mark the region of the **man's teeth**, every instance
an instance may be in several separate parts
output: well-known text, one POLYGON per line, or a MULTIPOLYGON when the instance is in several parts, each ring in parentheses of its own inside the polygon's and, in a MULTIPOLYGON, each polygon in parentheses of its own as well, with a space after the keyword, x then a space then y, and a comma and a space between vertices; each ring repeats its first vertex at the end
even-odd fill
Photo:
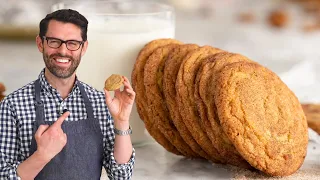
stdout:
POLYGON ((57 61, 61 63, 66 63, 70 61, 67 59, 57 59, 57 61))

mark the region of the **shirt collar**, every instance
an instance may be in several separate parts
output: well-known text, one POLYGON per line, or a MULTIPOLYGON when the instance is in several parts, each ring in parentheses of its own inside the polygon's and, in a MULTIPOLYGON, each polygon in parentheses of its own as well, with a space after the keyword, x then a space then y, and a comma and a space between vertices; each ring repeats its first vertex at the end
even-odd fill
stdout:
MULTIPOLYGON (((39 77, 41 88, 42 89, 43 89, 46 94, 50 96, 51 95, 57 95, 59 94, 57 90, 51 86, 51 85, 47 80, 45 76, 45 68, 40 72, 39 77)), ((77 77, 76 75, 75 85, 74 83, 74 85, 71 92, 69 93, 68 97, 73 95, 78 94, 80 93, 80 89, 79 88, 78 83, 81 83, 80 82, 77 77)))

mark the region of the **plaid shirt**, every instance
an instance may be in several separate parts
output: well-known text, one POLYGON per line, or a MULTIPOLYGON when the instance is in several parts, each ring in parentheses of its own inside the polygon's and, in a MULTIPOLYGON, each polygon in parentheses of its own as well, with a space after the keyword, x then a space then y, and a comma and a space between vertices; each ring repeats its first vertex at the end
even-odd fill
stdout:
MULTIPOLYGON (((35 110, 34 81, 7 96, 0 104, 0 179, 20 179, 17 174, 16 170, 18 165, 30 156, 29 148, 30 148, 32 137, 32 125, 35 120, 36 116, 35 110)), ((109 179, 131 179, 135 156, 134 150, 131 158, 127 164, 117 164, 113 155, 114 142, 115 136, 113 130, 113 120, 107 108, 105 101, 105 97, 103 93, 96 90, 83 82, 79 82, 82 83, 92 104, 95 118, 99 119, 101 130, 103 135, 104 153, 103 165, 107 171, 109 179)), ((71 112, 65 121, 75 121, 85 119, 87 118, 85 105, 81 95, 79 87, 75 85, 71 92, 65 100, 62 99, 60 95, 47 81, 44 75, 44 70, 42 70, 39 76, 41 87, 41 99, 44 103, 45 107, 44 110, 46 121, 55 121, 61 116, 61 112, 63 109, 67 109, 71 112)))

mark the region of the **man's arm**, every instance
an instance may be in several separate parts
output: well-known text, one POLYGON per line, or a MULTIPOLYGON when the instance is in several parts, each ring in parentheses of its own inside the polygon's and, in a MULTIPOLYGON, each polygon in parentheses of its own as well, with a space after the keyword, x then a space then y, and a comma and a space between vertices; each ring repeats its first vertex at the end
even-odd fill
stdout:
POLYGON ((44 167, 48 162, 47 160, 44 160, 42 156, 37 152, 37 151, 33 154, 19 165, 17 168, 17 173, 19 177, 23 180, 33 180, 37 175, 44 167))
POLYGON ((62 150, 66 143, 66 136, 61 129, 61 125, 64 120, 69 114, 67 113, 63 114, 49 129, 49 125, 40 125, 35 135, 36 139, 38 148, 36 152, 22 162, 18 161, 19 154, 18 154, 20 147, 18 134, 19 134, 16 126, 17 120, 14 108, 12 107, 7 99, 6 99, 0 103, 0 161, 0 179, 24 179, 22 180, 34 179, 37 175, 50 160, 58 153, 62 150))
POLYGON ((35 153, 23 162, 19 162, 18 159, 19 154, 18 153, 20 148, 17 126, 16 128, 17 120, 16 115, 14 109, 10 106, 8 101, 2 101, 0 104, 0 146, 1 152, 0 157, 1 161, 0 168, 0 179, 17 179, 30 180, 35 178, 36 176, 43 168, 47 163, 41 159, 40 153, 35 153))
MULTIPOLYGON (((118 164, 122 164, 127 163, 130 159, 132 155, 132 149, 133 149, 130 135, 117 135, 116 133, 115 137, 114 150, 114 155, 115 159, 118 164)), ((129 121, 123 122, 123 123, 119 121, 114 121, 115 124, 114 125, 116 129, 123 131, 125 131, 129 129, 129 121)))
POLYGON ((18 154, 20 147, 18 134, 16 124, 16 116, 14 110, 9 104, 8 100, 4 98, 4 100, 0 102, 0 152, 1 150, 0 157, 0 179, 19 179, 19 178, 16 171, 17 167, 21 162, 18 161, 18 154))
MULTIPOLYGON (((107 127, 105 135, 106 141, 105 140, 104 151, 104 158, 103 163, 108 175, 109 179, 131 179, 134 165, 135 161, 135 152, 131 145, 131 149, 126 149, 124 153, 130 154, 128 155, 131 156, 127 159, 123 158, 122 160, 126 162, 119 162, 115 157, 116 153, 121 156, 120 151, 116 152, 116 147, 121 149, 121 145, 128 146, 128 142, 124 141, 123 142, 120 136, 120 140, 119 142, 113 131, 113 121, 110 115, 110 118, 108 118, 107 127)), ((127 138, 130 138, 129 134, 127 138)), ((131 144, 131 140, 130 139, 130 144, 131 144)))
POLYGON ((119 89, 114 90, 114 95, 113 99, 105 88, 105 99, 108 109, 110 113, 114 119, 114 125, 111 118, 108 118, 111 123, 108 127, 109 127, 108 134, 112 135, 114 139, 111 139, 107 146, 110 146, 109 151, 110 155, 106 154, 106 156, 109 156, 111 160, 109 163, 111 170, 112 175, 118 176, 114 179, 130 179, 132 175, 132 171, 134 162, 134 150, 132 147, 131 139, 129 135, 123 136, 118 135, 114 138, 113 125, 119 130, 125 131, 129 129, 129 120, 133 105, 135 97, 135 93, 127 77, 122 76, 123 82, 124 87, 122 91, 119 89), (116 166, 113 164, 119 164, 123 166, 116 166), (117 168, 119 170, 113 170, 117 168))
POLYGON ((35 134, 35 138, 37 145, 37 150, 27 159, 18 166, 17 170, 17 174, 24 180, 31 180, 35 178, 39 172, 43 169, 45 165, 51 161, 51 159, 59 153, 67 143, 67 138, 66 134, 62 130, 61 126, 64 121, 68 116, 70 112, 65 112, 54 124, 49 127, 49 125, 40 125, 35 134))

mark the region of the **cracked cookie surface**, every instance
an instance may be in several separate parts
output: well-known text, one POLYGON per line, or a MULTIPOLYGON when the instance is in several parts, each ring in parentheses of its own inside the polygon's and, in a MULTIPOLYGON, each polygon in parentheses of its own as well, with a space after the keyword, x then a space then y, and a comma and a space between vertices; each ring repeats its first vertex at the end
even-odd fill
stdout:
POLYGON ((113 74, 111 76, 106 79, 105 84, 105 89, 109 91, 112 91, 120 88, 122 85, 124 81, 124 80, 121 75, 113 74))
POLYGON ((182 155, 168 140, 160 131, 157 126, 153 126, 152 119, 150 121, 148 117, 147 104, 147 100, 145 95, 144 78, 144 67, 149 57, 157 48, 170 44, 183 44, 179 41, 174 39, 157 39, 150 42, 143 47, 139 53, 137 58, 131 75, 132 87, 136 93, 136 97, 135 101, 136 103, 137 111, 141 119, 144 121, 146 128, 151 136, 161 145, 168 151, 178 155, 182 155))
POLYGON ((214 91, 216 87, 216 74, 225 66, 232 63, 237 62, 244 61, 251 62, 249 59, 241 55, 226 52, 222 52, 214 55, 210 56, 202 62, 201 66, 197 74, 195 86, 195 92, 194 94, 201 120, 202 125, 209 137, 212 142, 213 146, 215 147, 226 163, 241 167, 248 168, 252 168, 241 156, 230 141, 229 139, 223 131, 218 117, 216 114, 216 107, 214 101, 214 91))
POLYGON ((200 156, 204 158, 208 159, 209 157, 201 148, 194 139, 184 123, 179 112, 178 106, 176 100, 177 93, 175 88, 176 80, 179 69, 184 57, 191 51, 200 47, 195 44, 184 44, 174 48, 170 53, 165 63, 164 69, 163 80, 163 92, 165 101, 168 108, 170 117, 173 123, 179 132, 184 141, 189 145, 192 150, 200 156))
POLYGON ((242 62, 238 62, 225 67, 218 74, 215 92, 215 103, 222 128, 241 155, 254 167, 269 175, 276 176, 284 176, 289 175, 297 171, 303 163, 306 155, 308 140, 307 121, 300 103, 294 94, 281 80, 275 73, 260 65, 252 63, 242 62))
POLYGON ((308 124, 308 128, 309 127, 315 131, 319 134, 320 134, 320 104, 302 104, 302 107, 306 116, 308 124))
POLYGON ((176 81, 176 85, 177 95, 176 99, 179 109, 180 114, 184 123, 193 137, 200 146, 209 156, 212 162, 219 163, 223 162, 221 157, 216 149, 212 144, 210 140, 200 124, 200 119, 194 98, 195 78, 200 66, 202 61, 207 57, 216 53, 222 52, 222 50, 208 46, 204 46, 188 53, 181 64, 177 77, 176 81))
POLYGON ((162 86, 163 78, 164 64, 167 59, 169 54, 172 50, 181 45, 175 44, 170 44, 158 48, 150 55, 146 63, 144 70, 144 78, 145 92, 147 99, 148 107, 148 112, 149 119, 151 119, 155 126, 157 126, 161 132, 170 142, 173 145, 177 148, 177 150, 187 157, 200 157, 194 152, 193 152, 186 142, 182 138, 179 133, 177 129, 171 120, 168 109, 164 100, 163 89, 163 84, 162 86))

